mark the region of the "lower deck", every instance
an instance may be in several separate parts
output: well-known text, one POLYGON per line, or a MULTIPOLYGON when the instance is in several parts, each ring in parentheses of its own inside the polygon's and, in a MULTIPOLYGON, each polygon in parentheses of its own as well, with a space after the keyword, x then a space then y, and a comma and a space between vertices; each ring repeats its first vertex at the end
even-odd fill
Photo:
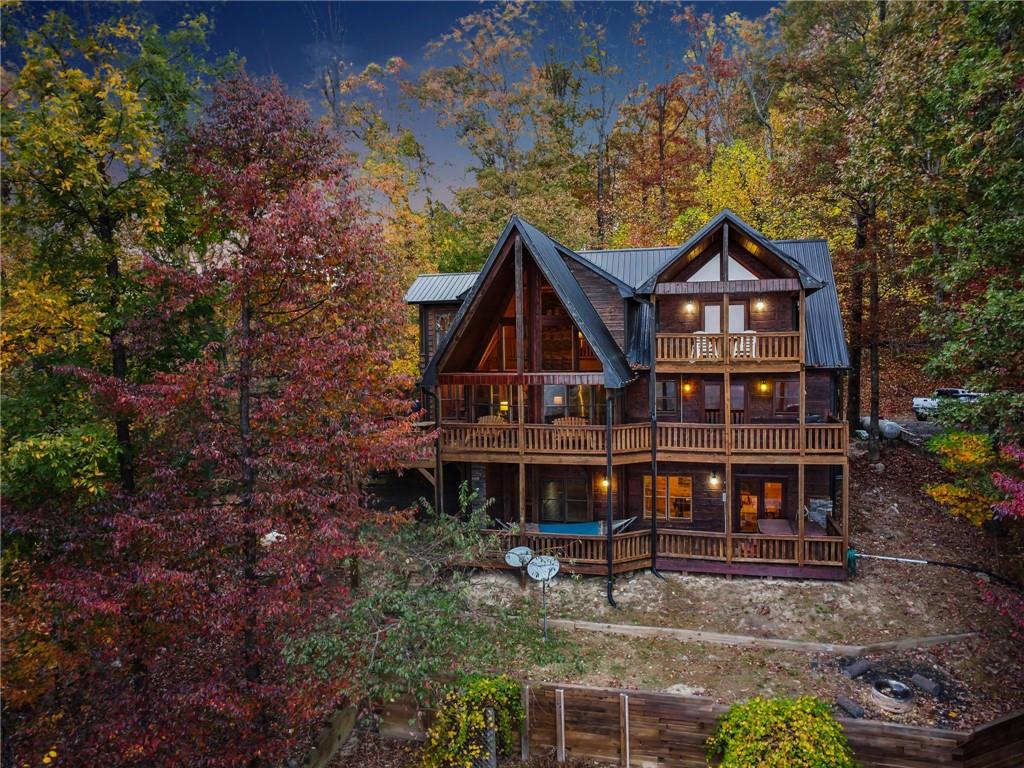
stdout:
POLYGON ((612 518, 611 564, 614 574, 655 567, 660 570, 837 579, 845 577, 846 539, 844 492, 845 463, 830 465, 722 465, 702 463, 659 462, 657 478, 653 478, 649 464, 614 467, 609 478, 603 469, 580 466, 551 465, 445 464, 444 488, 450 492, 466 481, 487 504, 497 540, 488 564, 502 566, 504 550, 524 544, 538 554, 558 555, 565 571, 584 574, 608 573, 607 519, 612 518))

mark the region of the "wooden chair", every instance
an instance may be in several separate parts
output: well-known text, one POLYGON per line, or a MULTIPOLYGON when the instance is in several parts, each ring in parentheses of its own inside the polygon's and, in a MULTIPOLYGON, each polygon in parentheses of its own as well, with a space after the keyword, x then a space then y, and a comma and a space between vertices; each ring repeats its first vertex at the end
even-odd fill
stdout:
POLYGON ((499 415, 487 415, 477 418, 477 424, 494 425, 506 425, 509 423, 507 419, 499 415))
POLYGON ((589 426, 588 420, 584 417, 572 416, 554 418, 553 426, 564 427, 589 426))

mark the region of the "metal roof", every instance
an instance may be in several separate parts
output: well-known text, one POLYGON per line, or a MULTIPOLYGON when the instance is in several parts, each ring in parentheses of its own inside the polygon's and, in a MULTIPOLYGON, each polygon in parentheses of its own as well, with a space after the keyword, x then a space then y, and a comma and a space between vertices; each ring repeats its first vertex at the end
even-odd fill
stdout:
POLYGON ((478 273, 453 273, 423 274, 418 276, 405 295, 405 302, 410 303, 449 303, 459 301, 464 293, 472 286, 477 277, 478 273))
POLYGON ((635 377, 623 354, 583 290, 575 279, 562 257, 561 252, 573 253, 568 249, 559 245, 542 232, 517 216, 512 216, 464 300, 447 333, 424 371, 423 380, 428 386, 434 384, 438 376, 437 366, 455 335, 455 331, 463 322, 483 282, 483 278, 495 265, 506 241, 514 230, 519 230, 525 246, 602 364, 606 388, 620 388, 632 381, 635 377))
POLYGON ((807 329, 806 338, 805 362, 808 366, 826 368, 849 368, 850 364, 831 259, 826 239, 782 240, 773 242, 825 285, 822 289, 807 295, 806 300, 807 329))
MULTIPOLYGON (((613 372, 610 381, 628 381, 626 361, 584 292, 558 254, 564 255, 594 267, 596 272, 636 291, 652 281, 665 266, 684 250, 676 247, 573 251, 553 240, 528 223, 513 216, 481 272, 420 275, 406 294, 406 301, 412 303, 444 303, 463 302, 457 321, 469 303, 464 300, 479 276, 489 268, 515 223, 519 224, 525 243, 605 366, 607 376, 610 365, 613 372)), ((849 362, 837 292, 827 241, 822 239, 769 241, 754 233, 760 241, 796 268, 805 284, 815 289, 807 292, 807 325, 806 365, 814 367, 829 368, 849 368, 849 362)), ((626 356, 633 365, 649 365, 649 307, 639 301, 627 327, 626 356)), ((712 221, 720 223, 726 211, 712 221)))
POLYGON ((679 247, 659 247, 655 248, 638 248, 603 250, 585 250, 576 252, 584 259, 603 271, 608 273, 629 286, 635 291, 653 274, 659 271, 679 253, 679 247))

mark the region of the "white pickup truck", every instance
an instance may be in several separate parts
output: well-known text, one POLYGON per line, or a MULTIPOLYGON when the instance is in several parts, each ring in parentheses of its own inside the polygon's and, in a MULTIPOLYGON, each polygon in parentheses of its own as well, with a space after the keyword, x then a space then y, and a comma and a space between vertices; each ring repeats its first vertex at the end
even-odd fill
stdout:
POLYGON ((914 397, 912 403, 913 411, 918 420, 924 420, 936 414, 941 401, 948 399, 966 403, 974 402, 984 396, 984 394, 959 388, 938 388, 931 397, 914 397))

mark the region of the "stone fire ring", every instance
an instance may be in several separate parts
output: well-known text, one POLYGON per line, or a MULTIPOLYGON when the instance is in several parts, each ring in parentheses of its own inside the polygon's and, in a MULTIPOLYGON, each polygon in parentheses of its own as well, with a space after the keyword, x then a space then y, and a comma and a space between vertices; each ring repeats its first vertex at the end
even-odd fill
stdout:
POLYGON ((914 706, 914 692, 909 686, 899 681, 891 679, 879 679, 872 684, 871 694, 874 702, 882 709, 888 712, 899 714, 909 711, 914 706))

